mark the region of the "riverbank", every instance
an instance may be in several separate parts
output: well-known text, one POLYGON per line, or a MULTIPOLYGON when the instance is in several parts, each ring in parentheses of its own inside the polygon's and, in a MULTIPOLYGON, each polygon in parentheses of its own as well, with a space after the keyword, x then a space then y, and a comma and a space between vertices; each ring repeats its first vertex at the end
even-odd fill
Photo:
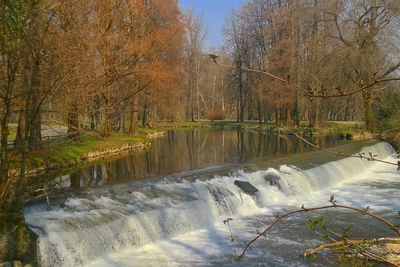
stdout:
POLYGON ((206 128, 227 129, 231 129, 235 128, 258 131, 285 134, 292 134, 292 132, 301 135, 316 135, 320 136, 325 135, 338 135, 350 140, 362 140, 377 139, 385 141, 389 143, 394 147, 396 151, 400 152, 400 132, 386 131, 378 133, 372 133, 365 129, 363 122, 344 122, 339 121, 335 122, 333 121, 326 122, 320 127, 308 127, 306 123, 302 123, 300 127, 291 127, 276 125, 275 123, 259 124, 258 122, 254 121, 239 122, 231 120, 219 120, 213 121, 201 120, 203 121, 191 122, 160 122, 155 125, 159 129, 189 129, 206 128))
MULTIPOLYGON (((164 135, 166 131, 161 131, 150 129, 139 128, 137 136, 132 136, 120 133, 114 133, 110 138, 104 138, 93 132, 82 132, 80 136, 74 140, 65 139, 55 140, 51 143, 37 150, 31 151, 27 154, 26 171, 26 176, 31 177, 57 169, 67 168, 118 155, 126 152, 139 151, 146 149, 151 145, 150 140, 164 135)), ((20 171, 18 168, 18 158, 14 159, 15 164, 11 171, 11 175, 18 176, 20 171)))
POLYGON ((376 133, 372 133, 365 129, 363 122, 330 121, 326 122, 320 127, 309 127, 305 122, 299 127, 290 127, 274 124, 276 123, 259 124, 258 122, 254 121, 239 122, 230 120, 210 121, 203 120, 196 122, 160 122, 155 125, 159 129, 196 129, 200 128, 229 129, 243 129, 252 131, 256 131, 268 133, 273 133, 286 134, 290 135, 294 133, 304 136, 321 136, 336 135, 349 140, 368 140, 375 139, 385 141, 391 144, 397 152, 400 152, 400 132, 386 131, 376 133))
MULTIPOLYGON (((230 129, 241 129, 271 133, 290 134, 293 132, 303 135, 340 135, 347 139, 371 139, 373 135, 364 130, 361 123, 335 123, 331 122, 325 123, 323 127, 315 128, 307 127, 305 123, 298 127, 294 127, 278 126, 272 123, 260 124, 255 121, 247 121, 242 123, 230 120, 212 121, 203 120, 198 122, 159 122, 154 125, 153 129, 143 128, 139 127, 137 136, 131 136, 120 133, 114 133, 110 138, 103 138, 95 132, 87 132, 83 131, 78 139, 72 140, 67 138, 61 139, 55 139, 41 148, 34 151, 30 151, 27 156, 26 169, 26 176, 33 177, 48 172, 56 170, 69 168, 128 152, 144 150, 150 146, 150 139, 164 135, 166 130, 171 129, 190 129, 207 128, 230 129)), ((11 164, 11 176, 18 176, 20 172, 19 167, 19 158, 15 158, 11 164)))
POLYGON ((288 134, 294 133, 302 135, 342 135, 348 139, 369 139, 374 138, 372 134, 365 130, 363 122, 326 122, 320 127, 309 127, 306 122, 302 122, 301 127, 290 127, 283 125, 277 125, 274 123, 266 123, 260 124, 256 121, 251 121, 239 122, 231 120, 214 120, 216 121, 200 120, 202 121, 190 122, 159 122, 156 124, 156 128, 161 129, 189 129, 206 128, 229 129, 237 128, 241 129, 275 133, 288 134))
MULTIPOLYGON (((49 144, 37 150, 29 152, 27 156, 26 171, 26 176, 31 177, 55 170, 69 168, 128 152, 144 150, 150 146, 150 139, 164 135, 166 130, 171 129, 193 129, 204 128, 233 129, 240 129, 270 133, 290 134, 294 132, 301 135, 340 135, 347 139, 365 140, 373 138, 372 134, 366 131, 361 123, 341 123, 329 122, 325 123, 323 127, 313 128, 309 127, 304 124, 299 127, 278 126, 272 123, 260 124, 255 121, 247 121, 242 123, 230 120, 212 121, 203 120, 198 122, 157 122, 152 129, 144 128, 139 128, 137 136, 131 136, 120 133, 114 133, 110 138, 103 138, 95 132, 81 132, 81 136, 78 139, 72 140, 66 138, 62 139, 56 139, 49 144)), ((11 176, 18 176, 20 172, 19 169, 19 159, 15 158, 11 167, 11 176)))

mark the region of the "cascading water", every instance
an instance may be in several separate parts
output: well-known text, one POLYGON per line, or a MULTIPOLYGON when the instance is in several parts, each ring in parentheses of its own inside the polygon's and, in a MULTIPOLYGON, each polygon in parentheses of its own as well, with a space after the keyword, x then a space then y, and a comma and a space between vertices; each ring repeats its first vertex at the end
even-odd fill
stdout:
MULTIPOLYGON (((159 182, 140 184, 140 182, 92 192, 81 198, 69 198, 61 205, 48 210, 46 206, 35 206, 27 207, 25 212, 27 224, 39 235, 39 252, 43 266, 78 266, 88 264, 107 255, 131 248, 139 248, 149 244, 198 230, 212 228, 226 216, 233 216, 244 219, 256 214, 270 214, 274 207, 280 207, 303 200, 344 183, 360 180, 370 177, 364 174, 383 164, 354 158, 345 158, 305 170, 292 166, 283 165, 276 169, 271 168, 250 173, 239 171, 232 175, 215 177, 205 180, 188 181, 183 179, 178 181, 165 179, 159 182), (249 182, 259 190, 254 196, 245 195, 233 182, 238 179, 249 182)), ((379 143, 362 150, 379 155, 380 159, 393 160, 394 149, 386 143, 379 143)), ((100 265, 112 266, 125 264, 116 262, 108 264, 102 261, 100 265)))

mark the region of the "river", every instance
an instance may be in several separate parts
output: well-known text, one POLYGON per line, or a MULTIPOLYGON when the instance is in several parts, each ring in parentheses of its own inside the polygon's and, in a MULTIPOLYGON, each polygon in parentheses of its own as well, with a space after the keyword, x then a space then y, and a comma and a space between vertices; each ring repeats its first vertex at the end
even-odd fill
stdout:
MULTIPOLYGON (((244 241, 248 240, 274 220, 276 214, 297 209, 303 204, 307 207, 329 204, 328 200, 333 193, 338 202, 360 208, 370 206, 370 210, 399 224, 400 192, 400 176, 395 166, 352 158, 338 158, 320 151, 316 152, 293 136, 233 130, 180 130, 168 132, 166 136, 156 140, 149 150, 93 165, 52 179, 50 184, 60 186, 64 193, 50 198, 50 208, 45 201, 32 201, 24 208, 27 224, 39 235, 39 252, 43 266, 311 266, 315 265, 336 266, 338 262, 328 253, 323 253, 314 264, 301 256, 305 249, 321 244, 321 239, 305 228, 307 220, 323 214, 329 217, 328 225, 338 231, 351 222, 351 234, 358 237, 366 237, 376 235, 391 235, 390 229, 361 215, 342 211, 328 211, 292 217, 273 229, 268 236, 256 242, 241 261, 237 262, 232 258, 235 253, 240 253, 244 246, 244 241), (259 190, 253 195, 245 194, 233 183, 237 180, 249 182, 259 190), (228 217, 232 219, 229 224, 230 228, 222 221, 228 217)), ((335 151, 354 153, 361 151, 376 154, 381 159, 397 162, 393 148, 385 142, 347 142, 337 137, 325 137, 312 140, 335 151)))

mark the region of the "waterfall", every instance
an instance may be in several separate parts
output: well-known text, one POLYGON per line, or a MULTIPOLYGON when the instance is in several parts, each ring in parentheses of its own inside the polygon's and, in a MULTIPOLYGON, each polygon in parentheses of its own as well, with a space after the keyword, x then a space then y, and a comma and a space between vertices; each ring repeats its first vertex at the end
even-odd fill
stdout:
MULTIPOLYGON (((244 216, 264 212, 269 206, 282 204, 290 198, 311 194, 353 179, 362 179, 362 174, 380 163, 352 158, 345 158, 305 170, 292 166, 283 165, 276 169, 271 168, 249 173, 239 171, 229 176, 216 176, 204 181, 197 180, 165 181, 148 184, 139 187, 135 184, 117 189, 102 190, 101 195, 91 194, 84 198, 69 198, 62 205, 49 210, 38 207, 27 207, 25 212, 27 224, 39 235, 39 252, 43 266, 79 266, 91 261, 100 256, 114 252, 128 247, 139 246, 212 225, 219 221, 221 217, 231 215, 244 216), (247 181, 260 190, 253 196, 246 195, 234 184, 235 180, 247 181)), ((383 142, 364 148, 362 152, 377 154, 380 159, 385 159, 395 152, 389 144, 383 142)))

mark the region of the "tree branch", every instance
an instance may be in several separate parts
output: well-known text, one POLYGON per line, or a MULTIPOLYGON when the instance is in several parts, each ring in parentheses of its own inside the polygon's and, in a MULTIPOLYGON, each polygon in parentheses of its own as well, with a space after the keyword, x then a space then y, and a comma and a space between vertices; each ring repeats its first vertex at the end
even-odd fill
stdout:
MULTIPOLYGON (((216 65, 226 68, 230 69, 234 69, 239 68, 245 71, 258 73, 266 75, 274 79, 278 80, 295 88, 301 91, 306 97, 313 98, 334 98, 347 96, 362 92, 363 91, 372 87, 377 84, 392 81, 400 81, 400 77, 388 78, 377 79, 370 83, 355 90, 348 92, 343 92, 340 94, 316 94, 297 85, 289 81, 266 71, 258 70, 245 67, 241 66, 235 66, 221 63, 217 62, 217 56, 210 54, 210 58, 213 60, 216 65)), ((400 62, 399 65, 400 67, 400 62)))

